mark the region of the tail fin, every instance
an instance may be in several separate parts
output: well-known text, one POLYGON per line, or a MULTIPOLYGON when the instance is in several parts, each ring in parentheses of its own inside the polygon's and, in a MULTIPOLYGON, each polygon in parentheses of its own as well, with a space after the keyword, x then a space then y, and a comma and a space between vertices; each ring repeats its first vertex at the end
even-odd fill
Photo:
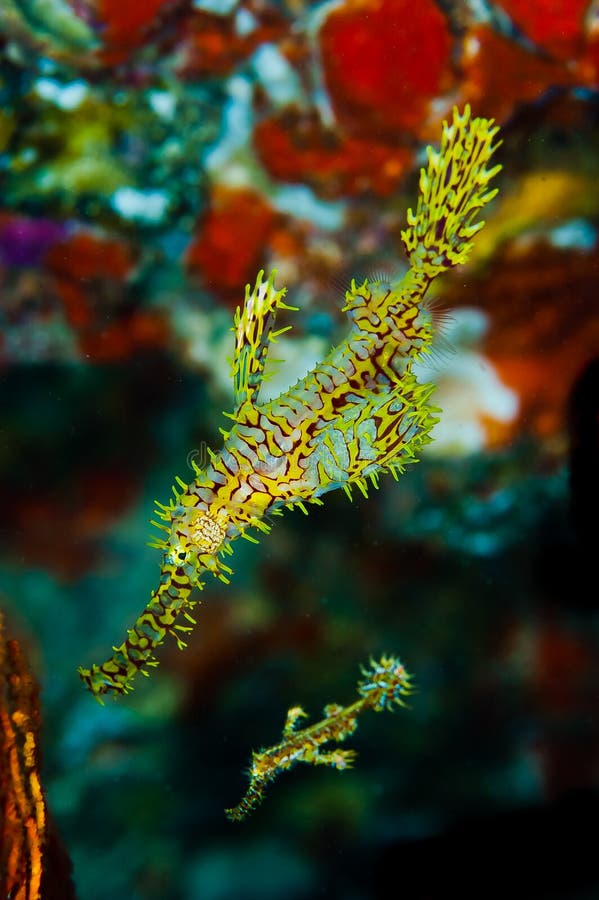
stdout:
POLYGON ((169 633, 174 636, 180 648, 186 645, 179 634, 190 631, 192 627, 176 624, 181 613, 193 624, 189 611, 195 603, 188 599, 192 586, 183 569, 169 564, 163 564, 161 582, 147 606, 127 634, 126 640, 118 647, 113 648, 113 655, 101 665, 94 665, 89 669, 79 668, 78 672, 83 682, 101 704, 104 694, 125 694, 133 690, 132 682, 138 670, 147 675, 146 668, 158 665, 153 653, 169 633))

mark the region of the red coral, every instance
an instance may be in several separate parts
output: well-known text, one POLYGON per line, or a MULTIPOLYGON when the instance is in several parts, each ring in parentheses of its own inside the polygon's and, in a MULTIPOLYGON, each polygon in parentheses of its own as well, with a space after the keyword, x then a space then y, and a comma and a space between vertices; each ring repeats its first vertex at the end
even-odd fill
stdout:
POLYGON ((81 334, 79 340, 79 346, 84 356, 99 362, 109 362, 127 358, 140 351, 164 346, 168 338, 169 328, 163 315, 159 312, 138 310, 125 314, 121 320, 100 328, 81 334))
POLYGON ((144 44, 152 32, 156 31, 164 15, 171 13, 181 6, 180 0, 129 0, 99 0, 97 14, 100 23, 100 31, 105 47, 99 55, 105 64, 118 64, 127 58, 131 51, 144 44))
POLYGON ((111 277, 119 280, 125 278, 133 266, 133 255, 129 248, 120 242, 97 237, 87 232, 78 232, 67 240, 56 246, 50 251, 47 257, 48 266, 55 274, 73 279, 85 279, 97 277, 111 277))
MULTIPOLYGON (((520 401, 520 415, 513 428, 530 427, 542 436, 552 435, 564 429, 567 398, 574 382, 585 364, 595 356, 599 345, 599 319, 596 313, 596 274, 599 263, 599 254, 559 250, 539 242, 524 253, 510 255, 509 250, 500 251, 491 267, 478 279, 473 279, 471 295, 490 317, 491 325, 484 343, 484 353, 492 362, 502 381, 518 394, 520 401)), ((450 306, 458 306, 472 302, 464 293, 462 283, 456 282, 444 297, 450 306)), ((503 439, 513 437, 506 429, 503 439)))
POLYGON ((256 11, 257 26, 247 34, 239 34, 236 29, 234 15, 221 15, 201 10, 195 10, 188 21, 182 50, 183 62, 181 73, 186 76, 226 76, 258 46, 263 43, 277 41, 288 31, 289 25, 276 9, 261 8, 256 11))
POLYGON ((366 138, 340 135, 323 127, 317 115, 302 115, 292 110, 283 115, 265 120, 256 127, 254 137, 257 152, 263 164, 274 177, 284 180, 308 183, 320 195, 330 198, 370 191, 380 196, 387 196, 393 192, 412 159, 411 150, 366 138))
POLYGON ((260 195, 251 190, 243 188, 237 189, 218 186, 213 191, 211 205, 200 221, 197 236, 187 250, 187 264, 192 273, 199 273, 209 288, 229 302, 239 303, 242 286, 254 278, 264 259, 265 247, 280 217, 260 195))
POLYGON ((44 495, 41 491, 30 497, 24 497, 15 492, 13 499, 15 534, 15 551, 30 565, 41 566, 67 581, 80 577, 96 563, 99 555, 99 539, 134 500, 139 487, 130 472, 124 472, 115 466, 102 468, 89 467, 75 473, 76 480, 72 489, 58 499, 58 494, 44 495), (57 529, 61 539, 57 541, 57 529))
POLYGON ((451 84, 450 61, 451 41, 446 21, 433 0, 420 0, 419 4, 408 0, 349 0, 328 16, 322 28, 320 37, 326 82, 334 109, 341 122, 354 134, 373 135, 395 134, 402 129, 416 130, 426 117, 430 101, 451 84))
POLYGON ((89 233, 79 232, 67 240, 56 245, 47 253, 46 262, 49 271, 55 275, 57 292, 63 303, 68 324, 77 332, 81 354, 96 360, 107 361, 125 358, 140 349, 164 345, 168 332, 166 321, 161 313, 133 308, 127 296, 127 280, 135 265, 134 250, 121 242, 97 237, 89 233))
POLYGON ((586 35, 587 44, 585 53, 580 62, 579 68, 586 78, 584 82, 596 89, 599 85, 599 6, 594 6, 594 14, 588 16, 587 20, 586 35))
POLYGON ((469 33, 466 39, 463 64, 464 80, 462 87, 462 99, 471 103, 475 113, 489 116, 501 121, 511 115, 516 105, 536 100, 550 87, 575 84, 577 80, 574 71, 559 61, 553 61, 536 56, 515 43, 499 35, 486 26, 476 26, 469 33))
POLYGON ((588 0, 497 0, 497 5, 503 7, 513 20, 530 39, 560 59, 575 59, 580 55, 583 44, 583 29, 585 13, 589 5, 588 0))

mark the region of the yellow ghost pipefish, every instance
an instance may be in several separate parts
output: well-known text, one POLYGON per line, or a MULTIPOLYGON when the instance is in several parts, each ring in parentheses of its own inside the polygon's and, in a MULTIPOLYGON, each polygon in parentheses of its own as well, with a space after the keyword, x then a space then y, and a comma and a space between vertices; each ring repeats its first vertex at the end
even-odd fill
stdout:
POLYGON ((468 106, 461 115, 455 108, 451 124, 444 123, 440 150, 428 149, 428 164, 421 172, 417 211, 409 210, 402 238, 411 266, 403 277, 390 285, 380 280, 351 281, 344 309, 350 321, 349 334, 310 372, 277 398, 260 403, 259 394, 268 347, 284 329, 273 330, 278 309, 290 309, 283 301, 285 290, 275 289, 275 271, 266 279, 261 271, 252 290, 248 284, 243 311, 237 310, 234 321, 235 345, 233 365, 234 403, 230 430, 223 431, 224 445, 203 470, 195 466, 195 478, 189 485, 178 478, 169 504, 157 504, 157 527, 167 535, 153 544, 163 552, 159 585, 125 639, 106 662, 78 671, 82 680, 99 700, 104 695, 130 692, 135 674, 156 665, 155 650, 172 633, 180 647, 186 646, 181 635, 192 629, 193 588, 203 588, 202 575, 208 570, 227 584, 231 573, 223 558, 232 553, 231 542, 240 536, 256 543, 249 528, 267 533, 271 526, 263 518, 297 506, 306 513, 305 503, 321 503, 320 495, 341 486, 350 496, 353 486, 367 496, 367 478, 377 487, 379 473, 390 472, 396 478, 429 440, 436 412, 429 402, 434 385, 418 383, 412 364, 430 351, 434 328, 425 301, 429 285, 440 274, 467 260, 475 234, 484 226, 477 214, 497 194, 488 184, 501 167, 487 168, 498 129, 488 119, 472 117, 468 106))

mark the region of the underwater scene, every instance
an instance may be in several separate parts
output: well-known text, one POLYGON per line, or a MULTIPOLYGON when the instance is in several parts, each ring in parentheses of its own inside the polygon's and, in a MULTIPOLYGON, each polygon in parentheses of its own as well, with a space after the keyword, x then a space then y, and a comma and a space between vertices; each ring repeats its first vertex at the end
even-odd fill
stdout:
POLYGON ((589 0, 0 0, 0 900, 368 900, 375 897, 594 900, 599 897, 596 828, 599 799, 599 2, 589 0))

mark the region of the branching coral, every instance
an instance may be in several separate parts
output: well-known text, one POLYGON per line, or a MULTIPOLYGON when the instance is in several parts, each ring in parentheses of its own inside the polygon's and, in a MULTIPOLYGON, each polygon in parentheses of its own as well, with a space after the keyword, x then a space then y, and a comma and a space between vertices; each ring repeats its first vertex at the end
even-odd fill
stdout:
POLYGON ((106 662, 79 671, 83 681, 99 700, 106 693, 127 694, 137 673, 157 664, 154 651, 170 633, 183 648, 183 636, 195 624, 190 614, 196 601, 189 598, 193 589, 203 587, 202 574, 208 571, 228 584, 231 571, 223 559, 232 553, 231 542, 239 536, 255 542, 248 529, 271 530, 266 518, 296 506, 306 512, 305 503, 321 503, 321 495, 340 486, 351 496, 353 486, 367 496, 368 478, 376 487, 380 473, 400 474, 417 456, 436 420, 430 399, 434 386, 419 383, 413 371, 414 362, 429 353, 435 327, 427 303, 428 288, 437 276, 467 259, 475 234, 483 225, 478 213, 497 193, 488 184, 500 167, 487 168, 497 130, 489 120, 471 117, 469 107, 461 115, 456 109, 451 123, 444 126, 440 151, 428 149, 428 166, 421 171, 419 201, 415 212, 409 210, 402 238, 411 265, 404 277, 391 283, 376 279, 350 283, 344 309, 350 320, 349 334, 312 371, 276 399, 261 403, 259 397, 267 351, 282 330, 274 330, 277 311, 288 308, 283 300, 285 291, 275 288, 275 272, 265 279, 261 271, 253 289, 246 287, 245 307, 234 316, 235 352, 232 371, 236 401, 229 431, 222 430, 224 445, 189 485, 178 478, 169 504, 157 504, 157 526, 166 535, 154 544, 163 552, 160 584, 123 642, 106 662))
POLYGON ((320 747, 330 742, 341 743, 356 730, 358 716, 368 709, 376 711, 391 710, 394 705, 405 706, 403 698, 411 693, 410 677, 401 662, 395 657, 382 656, 378 661, 371 660, 369 669, 362 669, 363 678, 358 684, 359 699, 347 707, 331 704, 324 708, 325 719, 298 731, 295 730, 297 722, 306 715, 302 707, 296 706, 289 709, 280 743, 265 750, 253 753, 249 772, 250 784, 245 795, 236 807, 226 810, 226 814, 231 821, 241 821, 262 801, 265 788, 281 772, 289 769, 299 762, 315 765, 326 765, 342 770, 351 767, 356 756, 355 751, 337 748, 323 752, 320 747))

